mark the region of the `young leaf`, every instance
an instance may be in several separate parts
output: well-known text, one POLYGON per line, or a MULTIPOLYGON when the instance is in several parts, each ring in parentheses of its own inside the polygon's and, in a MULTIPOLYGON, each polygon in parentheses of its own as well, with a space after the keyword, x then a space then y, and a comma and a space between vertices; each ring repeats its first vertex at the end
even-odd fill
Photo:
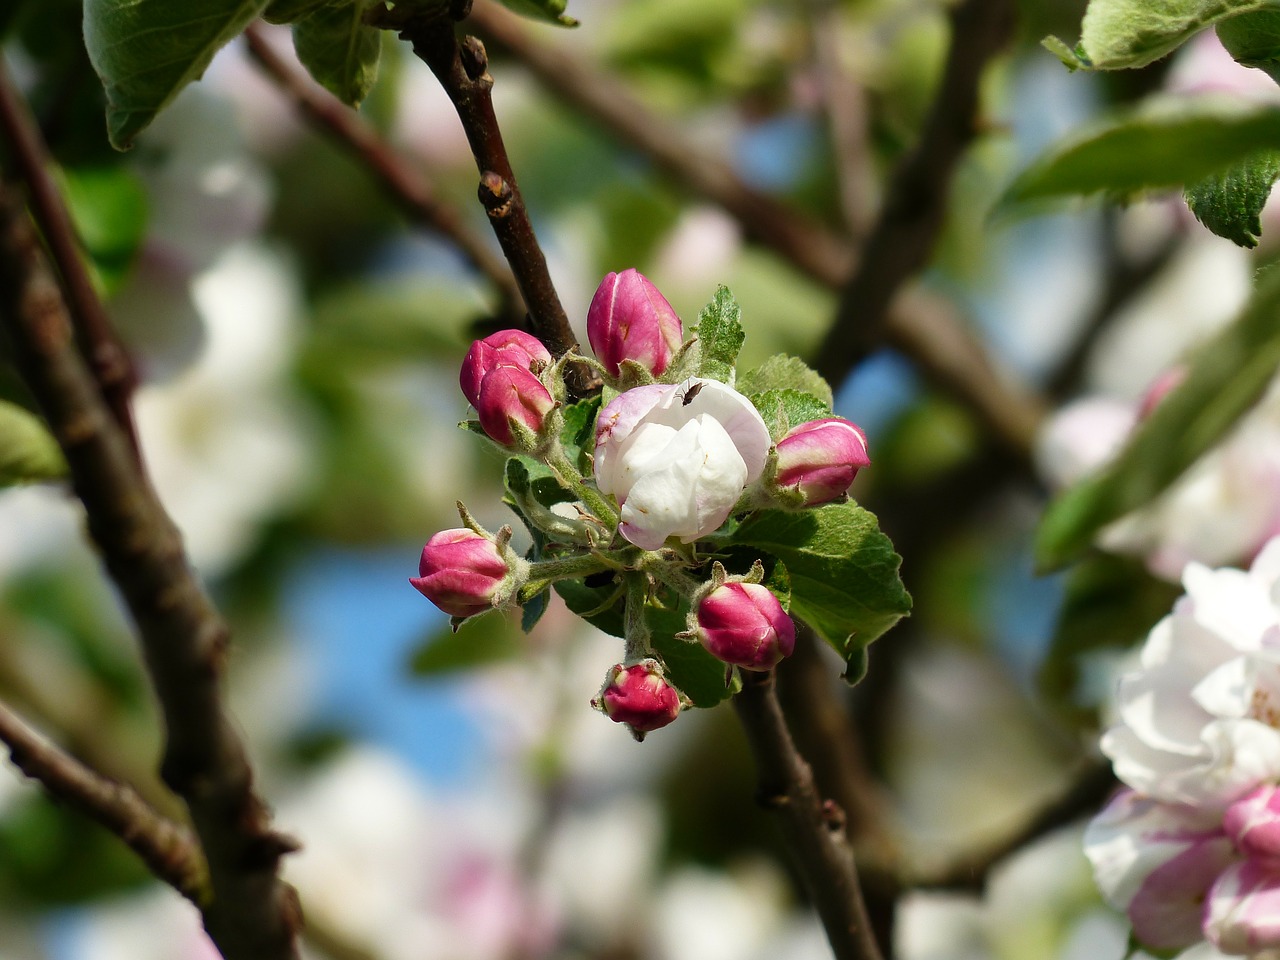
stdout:
POLYGON ((1124 196, 1142 191, 1196 184, 1223 168, 1280 143, 1280 109, 1273 107, 1250 107, 1222 97, 1204 96, 1154 100, 1140 111, 1095 127, 1049 150, 1015 179, 997 205, 997 213, 1025 201, 1104 192, 1124 196))
POLYGON ((274 24, 292 23, 299 20, 322 7, 329 5, 338 0, 271 0, 262 15, 265 20, 274 24))
POLYGON ((135 136, 190 82, 200 77, 218 50, 236 36, 264 10, 268 0, 84 0, 84 38, 89 57, 105 88, 107 99, 107 124, 110 143, 119 150, 129 149, 135 136))
POLYGON ((1229 17, 1274 7, 1274 0, 1090 0, 1082 22, 1080 46, 1089 64, 1096 69, 1116 69, 1141 67, 1171 52, 1197 32, 1229 17))
POLYGON ((784 563, 791 582, 791 612, 814 628, 846 661, 852 670, 847 676, 857 679, 857 666, 864 648, 910 612, 912 602, 899 577, 900 559, 888 538, 880 532, 875 516, 852 502, 829 504, 803 512, 763 511, 746 519, 733 535, 733 544, 758 548, 784 563))
POLYGON ((758 394, 773 390, 794 390, 810 395, 826 406, 827 414, 832 410, 833 398, 831 388, 823 378, 798 358, 778 353, 770 358, 759 367, 742 376, 736 385, 736 389, 745 395, 758 394))
POLYGON ((777 442, 791 429, 800 424, 830 416, 830 408, 809 394, 792 389, 781 389, 752 394, 749 398, 769 428, 771 439, 777 442))
POLYGON ((410 670, 417 676, 432 676, 469 670, 488 664, 516 658, 524 651, 524 645, 507 617, 487 614, 470 619, 455 632, 447 625, 435 631, 418 645, 410 660, 410 670))
POLYGON ((1217 36, 1224 47, 1236 61, 1245 66, 1263 70, 1274 80, 1280 83, 1280 11, 1272 9, 1238 16, 1220 22, 1216 28, 1217 36))
POLYGON ((741 324, 741 311, 728 287, 720 286, 711 301, 701 310, 695 331, 701 347, 700 376, 731 384, 734 380, 736 359, 746 337, 741 324))
POLYGON ((78 235, 105 289, 110 293, 118 288, 127 274, 147 230, 148 206, 146 191, 135 172, 121 165, 63 169, 63 192, 78 235))
POLYGON ((0 400, 0 486, 57 479, 66 475, 67 468, 58 445, 39 418, 20 406, 0 400))
POLYGON ((501 0, 504 6, 521 15, 567 27, 577 27, 579 21, 564 14, 567 4, 566 0, 501 0))
POLYGON ((1256 247, 1261 234, 1260 214, 1270 195, 1272 187, 1280 175, 1280 151, 1263 151, 1232 167, 1211 176, 1187 189, 1184 195, 1188 207, 1200 222, 1214 233, 1246 248, 1256 247))
POLYGON ((376 81, 381 51, 381 31, 362 23, 364 4, 357 2, 321 7, 294 23, 292 30, 293 42, 298 58, 315 80, 345 103, 354 107, 360 104, 376 81))
POLYGON ((1060 567, 1082 553, 1102 527, 1153 500, 1209 449, 1221 441, 1227 432, 1258 400, 1280 366, 1280 270, 1273 269, 1265 273, 1243 314, 1196 355, 1186 379, 1168 394, 1134 432, 1121 452, 1106 468, 1066 491, 1051 504, 1037 533, 1037 564, 1046 571, 1060 567))

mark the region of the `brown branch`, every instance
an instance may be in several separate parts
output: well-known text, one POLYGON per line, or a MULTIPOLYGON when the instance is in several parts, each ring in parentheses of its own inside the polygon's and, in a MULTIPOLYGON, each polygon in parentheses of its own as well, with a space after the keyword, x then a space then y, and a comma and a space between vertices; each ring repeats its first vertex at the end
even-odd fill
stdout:
POLYGON ((117 836, 139 856, 153 874, 197 905, 206 899, 208 888, 204 859, 199 847, 187 828, 161 815, 146 803, 133 788, 101 775, 67 753, 32 728, 5 704, 0 701, 0 740, 9 748, 10 760, 29 778, 38 782, 54 797, 64 801, 117 836))
POLYGON ((1067 789, 1033 815, 1017 830, 984 851, 961 859, 940 870, 909 878, 908 886, 918 889, 956 889, 982 891, 993 868, 1006 858, 1040 837, 1098 811, 1117 786, 1117 781, 1108 762, 1090 761, 1083 766, 1067 789))
POLYGON ((882 211, 864 247, 860 265, 843 287, 836 317, 816 355, 818 371, 834 379, 840 371, 858 363, 882 344, 890 305, 903 283, 927 264, 945 219, 952 171, 977 132, 979 84, 988 64, 1012 36, 1015 14, 1012 0, 966 0, 950 9, 951 41, 945 69, 920 141, 894 172, 882 211))
POLYGON ((732 700, 757 765, 760 803, 774 813, 807 891, 815 906, 837 960, 880 960, 881 954, 871 930, 859 884, 853 854, 844 834, 843 813, 832 801, 824 801, 818 792, 811 768, 796 749, 777 700, 773 671, 760 673, 743 671, 743 688, 732 700))
POLYGON ((85 266, 79 240, 62 197, 50 173, 51 161, 42 137, 28 107, 9 75, 4 59, 0 55, 0 131, 8 142, 19 172, 29 191, 32 210, 61 278, 68 307, 104 399, 132 446, 135 456, 139 456, 139 447, 131 409, 131 399, 138 382, 130 357, 118 339, 85 266))
POLYGON ((163 779, 186 803, 208 864, 212 898, 202 906, 206 930, 228 960, 295 960, 300 917, 295 892, 278 878, 279 858, 296 844, 271 829, 268 810, 253 789, 252 774, 242 743, 223 708, 221 683, 229 638, 227 627, 208 599, 184 556, 180 536, 141 474, 126 438, 105 407, 92 375, 75 348, 65 306, 24 208, 0 183, 0 323, 8 334, 14 359, 65 454, 75 490, 85 506, 89 530, 136 623, 150 676, 165 720, 167 740, 161 771, 163 779))
POLYGON ((376 179, 386 194, 411 221, 445 237, 457 248, 472 266, 496 288, 501 298, 501 312, 512 324, 523 325, 524 303, 514 277, 504 261, 467 225, 459 211, 436 195, 430 183, 386 142, 371 125, 288 63, 275 52, 259 24, 246 29, 245 36, 250 55, 259 66, 297 106, 303 115, 319 130, 357 159, 376 179))
MULTIPOLYGON (((615 78, 583 61, 563 46, 538 43, 516 17, 487 0, 480 0, 472 10, 471 21, 493 46, 517 59, 549 91, 632 149, 639 151, 684 188, 724 209, 739 222, 747 235, 773 251, 798 270, 831 289, 841 289, 856 268, 857 253, 848 242, 747 185, 727 163, 701 149, 678 128, 652 112, 615 78)), ((984 348, 958 316, 954 308, 910 291, 894 300, 887 317, 888 340, 914 361, 935 386, 960 400, 1001 443, 1025 459, 1043 405, 1034 394, 997 370, 984 348)), ((825 372, 832 384, 841 382, 853 366, 847 357, 825 357, 825 372)))
POLYGON ((517 184, 490 97, 493 83, 483 45, 471 36, 458 43, 453 20, 467 15, 466 2, 447 12, 441 8, 401 16, 404 4, 393 10, 374 11, 373 23, 398 30, 400 37, 411 44, 415 54, 429 66, 456 109, 480 173, 479 196, 529 310, 530 329, 556 357, 565 354, 576 342, 556 291, 517 184))

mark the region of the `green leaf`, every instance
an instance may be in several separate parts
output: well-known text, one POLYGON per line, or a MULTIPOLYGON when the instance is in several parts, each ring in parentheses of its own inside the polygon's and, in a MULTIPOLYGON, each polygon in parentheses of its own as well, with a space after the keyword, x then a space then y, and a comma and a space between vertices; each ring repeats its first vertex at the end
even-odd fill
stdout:
POLYGON ((1097 69, 1116 69, 1141 67, 1171 52, 1196 33, 1224 19, 1251 12, 1276 8, 1276 0, 1091 0, 1085 12, 1081 29, 1080 47, 1088 64, 1097 69))
POLYGON ((64 169, 62 177, 62 189, 77 233, 107 293, 115 291, 124 279, 146 232, 148 217, 147 193, 135 173, 121 166, 64 169))
POLYGON ((57 443, 40 418, 16 404, 0 400, 0 487, 19 483, 44 481, 61 478, 67 474, 67 467, 57 443))
POLYGON ((699 376, 731 384, 734 380, 736 359, 746 336, 741 324, 741 310, 727 287, 720 285, 711 301, 701 310, 695 330, 701 349, 699 376))
POLYGON ((1280 151, 1263 151, 1232 167, 1211 176, 1187 189, 1184 196, 1190 210, 1202 224, 1214 233, 1246 248, 1256 247, 1261 234, 1261 212, 1280 173, 1280 151))
POLYGON ((1063 493, 1050 505, 1038 532, 1036 549, 1038 566, 1047 571, 1061 566, 1082 554, 1102 527, 1153 500, 1200 457, 1223 439, 1229 429, 1253 406, 1266 389, 1280 363, 1280 270, 1272 269, 1264 273, 1257 290, 1240 317, 1195 355, 1185 381, 1169 393, 1133 433, 1124 448, 1109 466, 1063 493))
POLYGON ((416 676, 435 676, 474 669, 485 665, 516 658, 524 652, 524 645, 508 618, 498 615, 487 614, 466 620, 455 633, 449 625, 435 631, 420 644, 411 657, 410 668, 416 676))
POLYGON ((1280 145, 1280 108, 1243 105, 1232 99, 1207 96, 1154 99, 1139 111, 1105 123, 1052 148, 1015 179, 996 206, 1001 213, 1016 204, 1034 200, 1102 192, 1124 196, 1147 190, 1192 185, 1260 151, 1280 145))
POLYGON ((264 10, 266 0, 84 0, 84 36, 89 58, 103 83, 107 98, 107 124, 110 143, 119 150, 128 149, 136 135, 189 83, 201 76, 217 51, 236 36, 264 10))
POLYGON ((582 470, 590 470, 589 463, 594 449, 596 420, 604 399, 599 396, 568 405, 563 411, 564 425, 561 431, 561 443, 569 459, 582 470))
POLYGON ((1263 70, 1274 80, 1280 83, 1280 11, 1266 10, 1246 14, 1221 21, 1216 28, 1217 37, 1235 60, 1245 66, 1263 70))
POLYGON ((504 6, 521 15, 567 27, 577 27, 579 21, 564 14, 567 4, 566 0, 501 0, 504 6))
POLYGON ((1182 588, 1153 577, 1141 561, 1099 553, 1084 561, 1071 571, 1053 640, 1038 674, 1038 683, 1047 700, 1064 713, 1074 715, 1082 722, 1093 720, 1097 703, 1082 700, 1080 660, 1083 654, 1106 649, 1124 650, 1134 647, 1170 608, 1182 588))
POLYGON ((736 384, 736 389, 745 395, 761 394, 773 390, 792 390, 807 394, 825 405, 826 410, 829 414, 833 406, 833 397, 831 389, 824 378, 798 358, 783 354, 778 354, 769 358, 759 367, 742 376, 736 384))
POLYGON ((262 15, 265 20, 274 24, 282 24, 295 22, 325 6, 332 4, 336 0, 271 0, 262 15))
POLYGON ((900 560, 887 536, 880 532, 875 516, 852 502, 826 505, 802 512, 764 511, 747 518, 735 532, 732 544, 756 547, 784 563, 791 582, 791 612, 811 625, 849 664, 853 678, 863 649, 911 611, 911 599, 899 577, 900 560))
POLYGON ((786 435, 789 430, 800 424, 830 416, 832 411, 814 396, 791 389, 766 391, 760 394, 752 394, 749 398, 769 428, 771 438, 776 442, 786 435))
POLYGON ((358 2, 321 7, 294 23, 292 30, 293 42, 298 58, 315 80, 345 103, 354 107, 361 103, 377 79, 382 37, 381 31, 365 24, 362 19, 365 4, 358 2))

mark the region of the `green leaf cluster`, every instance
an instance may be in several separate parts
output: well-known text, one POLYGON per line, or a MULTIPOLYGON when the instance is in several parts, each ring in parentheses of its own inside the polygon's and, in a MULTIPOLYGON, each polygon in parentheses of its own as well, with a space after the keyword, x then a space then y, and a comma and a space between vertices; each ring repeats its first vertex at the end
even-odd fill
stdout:
POLYGON ((1082 554, 1102 527, 1153 500, 1226 434, 1262 395, 1280 366, 1280 269, 1266 271, 1250 303, 1232 324, 1196 354, 1184 382, 1169 393, 1133 433, 1122 451, 1106 468, 1068 490, 1051 504, 1039 528, 1036 548, 1038 564, 1045 569, 1058 568, 1082 554))

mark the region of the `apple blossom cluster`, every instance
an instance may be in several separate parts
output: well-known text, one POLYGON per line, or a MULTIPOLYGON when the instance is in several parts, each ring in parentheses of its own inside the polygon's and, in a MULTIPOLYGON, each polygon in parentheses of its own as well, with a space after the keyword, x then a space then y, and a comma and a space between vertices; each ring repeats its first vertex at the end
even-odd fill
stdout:
POLYGON ((606 275, 590 305, 586 327, 595 358, 570 353, 555 359, 537 339, 519 330, 504 330, 473 343, 461 367, 460 386, 479 422, 463 425, 482 433, 508 453, 505 500, 529 530, 534 546, 522 557, 511 545, 511 527, 490 534, 459 504, 463 526, 430 537, 412 585, 458 622, 493 609, 521 607, 526 630, 536 621, 553 587, 577 614, 624 639, 624 652, 591 704, 640 737, 673 721, 684 706, 709 704, 735 682, 733 670, 770 670, 795 647, 795 626, 787 611, 792 591, 785 563, 735 542, 735 534, 751 516, 801 512, 844 502, 857 472, 869 464, 866 437, 855 424, 831 414, 829 387, 793 358, 781 358, 750 375, 759 389, 749 396, 735 389, 737 352, 743 337, 732 297, 723 288, 700 317, 696 336, 686 340, 680 318, 654 285, 634 269, 606 275), (600 398, 574 399, 565 385, 568 364, 585 364, 604 382, 600 398))
POLYGON ((1149 950, 1166 954, 1193 948, 1196 956, 1244 956, 1260 960, 1280 955, 1280 540, 1266 544, 1249 571, 1189 564, 1183 572, 1184 595, 1149 635, 1141 651, 1139 669, 1121 676, 1117 694, 1117 723, 1104 734, 1102 748, 1125 787, 1087 828, 1084 845, 1105 898, 1129 916, 1136 940, 1149 950))

